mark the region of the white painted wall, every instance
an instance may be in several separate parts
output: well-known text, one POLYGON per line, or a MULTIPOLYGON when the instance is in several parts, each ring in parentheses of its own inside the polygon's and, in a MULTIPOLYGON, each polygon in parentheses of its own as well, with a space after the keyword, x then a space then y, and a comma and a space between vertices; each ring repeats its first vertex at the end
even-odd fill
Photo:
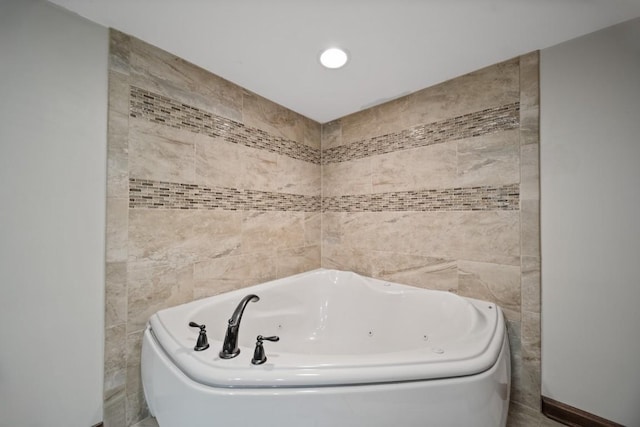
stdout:
POLYGON ((640 18, 541 51, 541 192, 542 284, 542 387, 543 395, 627 426, 640 426, 640 18))
POLYGON ((50 4, 32 0, 0 0, 0 427, 41 426, 88 427, 102 420, 105 210, 108 33, 106 29, 50 4))

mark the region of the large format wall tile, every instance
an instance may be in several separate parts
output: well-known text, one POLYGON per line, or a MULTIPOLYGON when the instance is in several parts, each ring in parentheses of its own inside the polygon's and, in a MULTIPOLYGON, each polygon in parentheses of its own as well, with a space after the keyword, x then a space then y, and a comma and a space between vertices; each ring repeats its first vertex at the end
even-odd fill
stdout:
POLYGON ((430 289, 458 292, 458 281, 457 262, 452 259, 435 258, 427 256, 390 252, 375 251, 371 253, 372 267, 372 273, 375 277, 399 283, 430 289))
POLYGON ((335 163, 323 165, 322 189, 324 197, 338 196, 348 194, 366 194, 372 192, 372 179, 371 160, 367 158, 347 162, 335 163))
POLYGON ((320 196, 321 190, 321 167, 320 165, 280 155, 278 158, 278 164, 275 184, 275 191, 278 192, 296 194, 315 196, 320 196), (292 177, 300 177, 292 181, 292 177))
POLYGON ((128 220, 128 201, 124 199, 107 198, 106 221, 106 262, 118 262, 127 260, 128 220))
POLYGON ((534 144, 539 144, 539 106, 530 106, 528 107, 521 107, 520 114, 520 120, 521 124, 520 128, 521 132, 521 145, 534 144))
POLYGON ((527 144, 521 146, 521 162, 520 175, 521 185, 521 200, 539 200, 540 194, 539 184, 540 180, 539 173, 539 144, 527 144))
POLYGON ((304 220, 304 213, 296 212, 268 212, 251 211, 243 213, 242 234, 242 253, 265 251, 274 251, 304 246, 305 239, 304 220))
POLYGON ((304 246, 312 246, 321 244, 322 234, 322 216, 320 212, 304 212, 304 246))
POLYGON ((243 172, 242 164, 241 162, 243 151, 249 149, 227 142, 222 138, 213 138, 203 135, 197 135, 195 148, 196 164, 195 162, 196 182, 199 184, 222 187, 237 188, 244 188, 245 183, 248 179, 243 172))
POLYGON ((521 200, 521 211, 522 255, 525 256, 540 257, 540 229, 539 200, 521 200))
POLYGON ((430 254, 435 257, 442 258, 455 258, 456 248, 450 245, 457 230, 459 215, 455 214, 432 212, 390 212, 366 213, 349 213, 342 216, 339 235, 340 243, 347 246, 379 251, 390 251, 404 253, 430 254))
POLYGON ((342 126, 342 142, 346 144, 369 137, 377 136, 386 134, 410 127, 415 124, 426 122, 411 122, 412 117, 408 114, 409 102, 409 97, 403 97, 398 99, 349 115, 340 119, 342 126))
POLYGON ((520 219, 517 211, 491 211, 487 212, 461 212, 455 235, 459 240, 452 245, 459 245, 458 258, 463 259, 513 265, 520 265, 520 219))
POLYGON ((127 114, 109 110, 108 127, 108 144, 107 148, 108 152, 107 177, 107 198, 124 198, 128 197, 129 166, 128 163, 128 128, 129 122, 127 114))
POLYGON ((276 264, 276 277, 281 278, 308 271, 318 268, 321 256, 320 245, 314 245, 289 249, 285 249, 277 251, 276 264))
POLYGON ((360 249, 349 246, 333 244, 328 244, 324 243, 322 249, 322 255, 321 262, 323 268, 335 269, 339 270, 350 271, 367 276, 373 276, 372 263, 370 256, 370 251, 360 249))
POLYGON ((195 182, 195 147, 194 143, 177 139, 172 139, 150 133, 137 132, 132 129, 129 134, 129 165, 130 177, 151 180, 190 183, 195 182))
POLYGON ((109 40, 109 72, 116 72, 128 75, 130 71, 130 59, 131 37, 128 35, 113 29, 110 29, 109 40))
POLYGON ((459 280, 458 289, 460 295, 473 298, 494 302, 500 306, 509 320, 520 320, 521 304, 520 281, 520 267, 516 266, 474 262, 459 259, 458 264, 459 280))
POLYGON ((242 97, 243 89, 188 62, 135 38, 131 38, 130 44, 131 48, 130 54, 131 84, 156 92, 231 119, 242 121, 242 97))
POLYGON ((334 121, 326 123, 321 126, 321 149, 333 148, 342 145, 342 125, 341 120, 334 120, 334 121))
POLYGON ((301 118, 305 123, 304 130, 304 138, 301 142, 315 149, 320 150, 321 148, 321 124, 310 119, 305 117, 301 118))
MULTIPOLYGON (((338 240, 340 244, 352 247, 380 251, 389 251, 412 254, 429 254, 435 258, 463 259, 513 265, 518 265, 520 257, 519 212, 490 212, 408 212, 350 213, 339 216, 341 223, 336 224, 327 219, 326 233, 338 240), (340 230, 333 233, 329 227, 340 230)), ((337 216, 325 214, 325 218, 337 216)))
POLYGON ((522 256, 521 275, 522 310, 535 313, 540 313, 541 309, 541 289, 540 282, 541 278, 540 269, 540 258, 527 256, 522 256))
POLYGON ((183 266, 204 259, 233 254, 240 251, 242 222, 241 214, 236 212, 222 211, 145 210, 141 209, 132 209, 129 214, 129 262, 143 263, 160 262, 176 266, 183 266))
POLYGON ((458 156, 457 168, 458 178, 457 185, 462 187, 471 186, 505 184, 518 183, 520 179, 520 158, 519 133, 516 129, 470 138, 459 141, 457 149, 458 156))
POLYGON ((271 134, 292 140, 301 142, 305 140, 305 128, 306 124, 300 115, 260 96, 256 94, 245 91, 243 97, 243 123, 263 130, 271 134))
POLYGON ((248 254, 236 255, 214 258, 196 263, 194 267, 194 299, 215 295, 277 278, 276 273, 275 251, 263 251, 248 254))
POLYGON ((276 191, 277 187, 278 169, 278 155, 272 152, 241 147, 239 148, 240 156, 240 165, 242 179, 241 180, 241 188, 249 188, 262 191, 276 191))
POLYGON ((523 108, 528 108, 532 107, 537 110, 539 103, 539 51, 535 51, 520 57, 520 102, 523 108))
POLYGON ((179 268, 164 263, 140 263, 130 262, 127 271, 128 295, 128 304, 127 333, 143 330, 150 316, 159 310, 190 301, 193 295, 193 269, 191 265, 179 268))
POLYGON ((496 106, 519 101, 519 59, 514 59, 499 64, 487 67, 477 71, 417 92, 408 96, 410 107, 408 114, 412 116, 411 123, 428 123, 477 111, 496 106))
MULTIPOLYGON (((109 74, 109 80, 108 84, 109 90, 108 109, 112 112, 116 112, 128 116, 129 106, 129 79, 128 72, 125 74, 110 69, 109 74)), ((124 128, 125 132, 126 128, 124 128)))
POLYGON ((126 381, 126 325, 123 324, 106 328, 105 334, 104 396, 107 400, 118 394, 124 394, 126 381))
POLYGON ((128 397, 143 394, 141 374, 141 367, 142 339, 143 331, 136 331, 127 335, 127 393, 128 397))
POLYGON ((127 285, 126 276, 127 262, 106 262, 105 308, 105 328, 109 328, 126 323, 127 317, 127 285))
MULTIPOLYGON (((425 183, 429 183, 429 188, 447 188, 456 187, 457 164, 456 157, 456 142, 448 142, 379 155, 371 157, 371 168, 373 193, 421 189, 425 187, 425 183)), ((348 170, 354 161, 345 162, 343 167, 348 170)))
POLYGON ((519 101, 519 60, 515 59, 492 66, 474 72, 375 107, 341 118, 341 136, 342 144, 348 144, 359 140, 394 132, 421 124, 430 123, 501 105, 519 101))

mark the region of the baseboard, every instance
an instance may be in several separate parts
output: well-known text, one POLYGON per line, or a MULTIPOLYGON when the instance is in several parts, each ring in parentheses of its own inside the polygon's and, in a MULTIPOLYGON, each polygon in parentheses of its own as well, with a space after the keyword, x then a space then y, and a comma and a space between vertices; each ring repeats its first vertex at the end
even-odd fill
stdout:
POLYGON ((579 409, 568 405, 542 395, 542 413, 549 418, 567 425, 577 427, 624 427, 624 426, 579 409))

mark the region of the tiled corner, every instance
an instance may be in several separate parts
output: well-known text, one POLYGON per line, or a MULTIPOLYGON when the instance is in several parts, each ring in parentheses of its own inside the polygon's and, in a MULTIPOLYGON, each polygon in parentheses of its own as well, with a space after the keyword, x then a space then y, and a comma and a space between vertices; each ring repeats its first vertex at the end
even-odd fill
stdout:
POLYGON ((312 121, 142 41, 113 30, 110 37, 109 156, 107 219, 107 270, 105 366, 105 426, 152 425, 139 382, 140 334, 149 315, 161 308, 322 266, 347 270, 416 286, 446 290, 497 301, 507 313, 514 364, 514 401, 509 425, 545 425, 536 410, 539 396, 539 193, 538 52, 498 64, 320 126, 312 121))
POLYGON ((296 141, 305 141, 306 124, 304 118, 292 111, 288 109, 254 93, 245 91, 243 95, 243 123, 248 126, 252 126, 260 129, 270 134, 296 141))
POLYGON ((277 252, 276 261, 276 277, 281 278, 308 271, 315 269, 320 265, 321 257, 320 245, 313 245, 281 250, 277 252))

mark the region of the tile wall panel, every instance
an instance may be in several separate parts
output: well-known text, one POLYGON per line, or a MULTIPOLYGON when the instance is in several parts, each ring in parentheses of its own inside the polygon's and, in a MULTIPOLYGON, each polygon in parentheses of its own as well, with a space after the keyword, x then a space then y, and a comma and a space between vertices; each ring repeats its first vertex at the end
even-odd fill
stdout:
POLYGON ((110 38, 109 110, 107 214, 105 384, 105 426, 130 426, 148 416, 140 381, 140 353, 142 332, 150 315, 163 308, 315 268, 320 266, 320 218, 321 200, 320 125, 139 40, 112 30, 110 38))
POLYGON ((502 307, 507 319, 512 351, 514 421, 528 413, 536 426, 539 420, 540 378, 540 285, 538 123, 539 107, 538 84, 538 53, 534 52, 469 74, 323 125, 322 130, 323 197, 322 202, 322 266, 343 269, 425 288, 447 290, 461 295, 493 301, 502 307))

